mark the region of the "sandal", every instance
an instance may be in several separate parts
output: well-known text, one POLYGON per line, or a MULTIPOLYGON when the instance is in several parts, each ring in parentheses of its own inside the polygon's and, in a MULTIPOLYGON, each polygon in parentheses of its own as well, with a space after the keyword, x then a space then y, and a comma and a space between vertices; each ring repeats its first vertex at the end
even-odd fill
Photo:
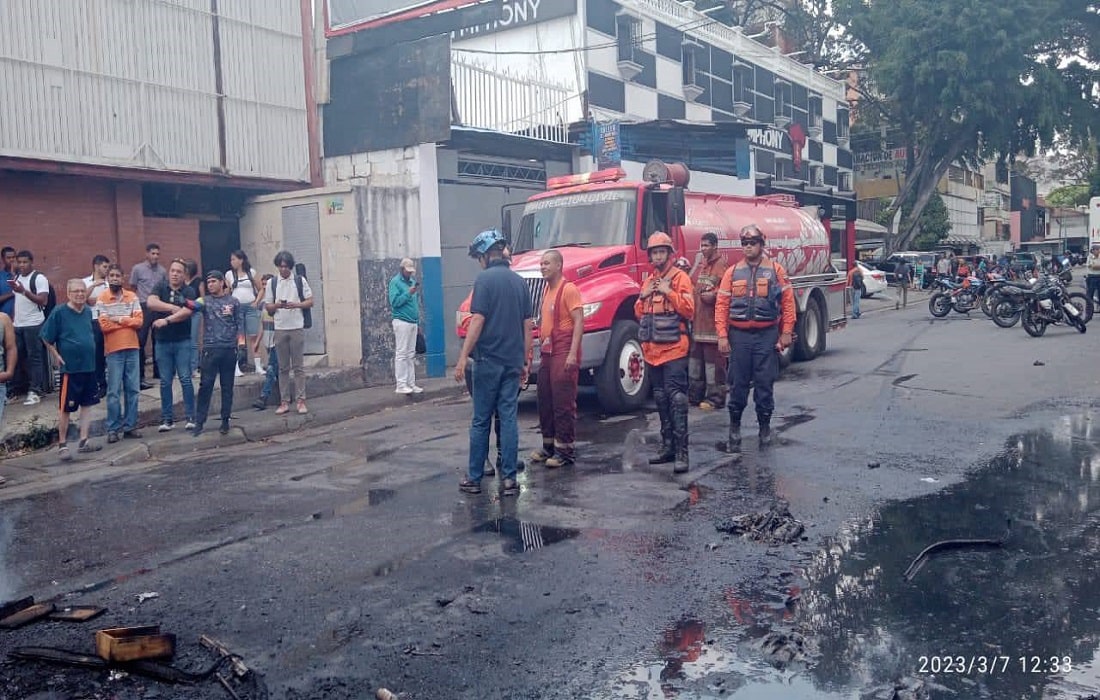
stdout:
POLYGON ((98 452, 102 449, 102 446, 98 444, 91 444, 88 439, 80 441, 77 452, 82 454, 98 452))

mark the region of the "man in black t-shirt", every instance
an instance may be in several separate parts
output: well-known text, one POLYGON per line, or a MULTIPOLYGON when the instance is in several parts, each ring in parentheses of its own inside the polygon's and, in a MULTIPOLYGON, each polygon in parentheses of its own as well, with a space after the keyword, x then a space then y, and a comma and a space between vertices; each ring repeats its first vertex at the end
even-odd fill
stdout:
POLYGON ((172 261, 168 269, 168 278, 155 286, 147 299, 147 307, 154 316, 153 327, 155 360, 160 377, 162 420, 157 432, 166 432, 174 428, 172 380, 174 375, 178 377, 182 390, 187 430, 194 430, 195 398, 191 374, 192 359, 190 318, 194 309, 195 293, 186 283, 186 272, 185 261, 178 259, 172 261))
POLYGON ((489 230, 479 234, 469 248, 469 255, 478 260, 484 270, 476 278, 471 303, 471 320, 455 370, 455 380, 463 383, 468 359, 476 347, 476 361, 473 371, 473 392, 474 414, 470 432, 470 449, 467 478, 460 483, 460 490, 467 493, 481 493, 480 483, 489 449, 489 432, 494 410, 499 414, 502 460, 501 471, 501 496, 517 496, 520 490, 516 480, 518 441, 517 406, 519 388, 527 378, 532 340, 532 313, 529 292, 523 279, 509 269, 509 262, 503 253, 507 241, 499 231, 489 230))

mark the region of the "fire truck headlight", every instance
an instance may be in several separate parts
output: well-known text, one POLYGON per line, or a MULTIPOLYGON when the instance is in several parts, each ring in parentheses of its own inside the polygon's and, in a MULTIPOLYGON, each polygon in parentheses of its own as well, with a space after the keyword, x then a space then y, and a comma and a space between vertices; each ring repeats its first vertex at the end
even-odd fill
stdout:
POLYGON ((592 303, 583 304, 582 308, 583 316, 584 318, 588 318, 598 312, 603 302, 594 302, 592 303))

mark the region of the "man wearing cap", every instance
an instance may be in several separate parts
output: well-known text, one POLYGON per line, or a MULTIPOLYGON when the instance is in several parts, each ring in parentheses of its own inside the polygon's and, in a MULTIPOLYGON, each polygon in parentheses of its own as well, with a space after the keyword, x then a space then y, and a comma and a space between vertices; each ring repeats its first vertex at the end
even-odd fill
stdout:
POLYGON ((395 350, 394 367, 396 387, 395 393, 402 394, 422 393, 423 389, 415 384, 415 347, 418 329, 420 286, 414 276, 416 270, 414 262, 407 257, 400 261, 400 272, 390 280, 388 287, 388 299, 392 314, 392 322, 395 338, 395 350))
POLYGON ((202 322, 201 380, 198 395, 193 435, 197 437, 202 433, 209 410, 215 378, 219 380, 221 391, 221 417, 220 434, 227 434, 233 405, 234 379, 238 355, 245 345, 245 310, 240 301, 230 293, 223 272, 212 268, 205 274, 206 295, 194 302, 195 312, 200 315, 202 322))
POLYGON ((1100 302, 1100 243, 1094 241, 1091 245, 1086 262, 1087 271, 1086 276, 1086 290, 1088 298, 1095 304, 1100 302))
POLYGON ((726 271, 719 286, 715 307, 719 352, 729 356, 728 381, 730 392, 728 407, 730 417, 727 450, 732 453, 740 452, 742 412, 747 405, 749 389, 753 387, 753 395, 759 427, 759 444, 764 447, 771 443, 770 421, 774 410, 773 385, 779 373, 779 353, 791 345, 796 316, 793 290, 784 268, 764 253, 765 238, 763 232, 753 223, 742 228, 740 235, 744 258, 726 271))

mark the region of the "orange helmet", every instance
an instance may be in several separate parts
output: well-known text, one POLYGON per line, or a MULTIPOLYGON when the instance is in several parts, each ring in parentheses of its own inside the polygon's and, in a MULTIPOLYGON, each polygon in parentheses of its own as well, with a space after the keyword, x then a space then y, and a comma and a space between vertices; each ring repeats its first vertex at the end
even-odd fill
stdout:
POLYGON ((672 239, 668 234, 660 231, 655 231, 649 238, 647 242, 647 251, 650 251, 658 247, 668 247, 670 254, 673 252, 674 248, 672 239))

